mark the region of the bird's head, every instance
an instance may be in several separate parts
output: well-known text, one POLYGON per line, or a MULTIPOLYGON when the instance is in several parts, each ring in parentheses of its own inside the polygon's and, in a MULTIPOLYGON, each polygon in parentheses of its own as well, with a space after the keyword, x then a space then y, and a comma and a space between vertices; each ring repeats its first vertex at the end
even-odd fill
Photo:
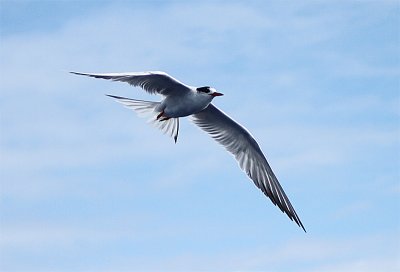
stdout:
POLYGON ((210 95, 211 97, 222 96, 223 94, 216 91, 215 89, 208 86, 204 86, 206 87, 202 87, 196 88, 196 90, 197 92, 205 95, 210 95))

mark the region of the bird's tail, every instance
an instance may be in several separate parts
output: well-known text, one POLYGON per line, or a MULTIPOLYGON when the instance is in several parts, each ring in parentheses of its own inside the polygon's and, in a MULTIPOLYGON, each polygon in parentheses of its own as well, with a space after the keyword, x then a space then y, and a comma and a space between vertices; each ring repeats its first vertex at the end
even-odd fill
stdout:
POLYGON ((171 119, 156 118, 159 113, 156 109, 160 102, 156 102, 140 100, 133 99, 127 98, 111 95, 106 95, 113 98, 118 102, 124 105, 128 108, 134 110, 139 116, 143 117, 148 118, 148 122, 153 124, 156 128, 160 129, 163 133, 168 135, 174 138, 175 143, 176 143, 179 131, 179 118, 169 118, 171 119))

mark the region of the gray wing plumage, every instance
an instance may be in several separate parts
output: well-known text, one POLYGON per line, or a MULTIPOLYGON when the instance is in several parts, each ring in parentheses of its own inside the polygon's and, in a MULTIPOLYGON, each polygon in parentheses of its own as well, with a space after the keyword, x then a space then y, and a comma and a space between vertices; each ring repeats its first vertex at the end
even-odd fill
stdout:
POLYGON ((211 103, 207 108, 200 112, 192 115, 192 121, 234 155, 239 164, 241 169, 252 179, 255 184, 265 195, 269 197, 272 202, 280 208, 282 212, 286 213, 290 219, 295 221, 305 231, 303 224, 298 216, 268 163, 258 144, 250 133, 244 128, 211 103))
POLYGON ((146 91, 151 94, 160 94, 165 96, 174 95, 182 95, 182 93, 190 91, 190 87, 182 83, 164 72, 156 71, 151 72, 140 72, 118 73, 104 73, 97 74, 87 73, 71 72, 72 74, 81 75, 97 78, 105 79, 115 81, 127 82, 131 85, 141 87, 146 91))

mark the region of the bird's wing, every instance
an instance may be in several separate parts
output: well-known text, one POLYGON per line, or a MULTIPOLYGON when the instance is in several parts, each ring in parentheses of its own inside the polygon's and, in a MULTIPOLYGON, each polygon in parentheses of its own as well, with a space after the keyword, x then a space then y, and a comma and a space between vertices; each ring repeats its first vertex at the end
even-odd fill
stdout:
POLYGON ((246 129, 236 122, 223 112, 210 103, 207 108, 202 111, 191 116, 192 121, 234 155, 239 164, 241 169, 252 179, 255 184, 263 193, 269 197, 272 202, 280 208, 283 212, 287 214, 290 219, 295 221, 305 231, 304 227, 285 193, 268 163, 258 144, 250 133, 246 129))
POLYGON ((87 73, 71 72, 72 74, 81 75, 97 78, 105 79, 109 80, 116 81, 126 82, 134 86, 138 86, 142 88, 146 91, 151 94, 160 94, 165 96, 174 95, 183 95, 181 94, 190 91, 190 87, 182 83, 165 73, 157 71, 151 72, 140 72, 118 73, 111 73, 97 74, 87 73))

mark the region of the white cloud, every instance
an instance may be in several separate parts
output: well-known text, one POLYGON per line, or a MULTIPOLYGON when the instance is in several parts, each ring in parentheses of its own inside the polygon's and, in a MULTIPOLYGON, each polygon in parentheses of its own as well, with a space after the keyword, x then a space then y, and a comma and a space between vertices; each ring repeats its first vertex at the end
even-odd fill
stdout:
MULTIPOLYGON (((180 226, 161 224, 156 229, 153 221, 160 222, 160 218, 146 216, 119 218, 114 216, 108 219, 108 223, 104 224, 105 220, 100 221, 90 226, 76 226, 69 223, 57 224, 48 222, 44 225, 39 223, 29 224, 23 227, 8 225, 2 227, 2 234, 0 238, 0 248, 3 250, 10 247, 22 248, 27 252, 36 252, 39 256, 47 250, 57 248, 57 252, 71 252, 73 261, 83 258, 92 258, 92 252, 86 252, 86 256, 75 256, 74 251, 81 247, 88 249, 94 247, 97 252, 101 252, 106 248, 114 249, 121 241, 135 246, 124 252, 124 258, 117 252, 110 250, 106 259, 100 259, 95 263, 77 262, 78 266, 73 267, 78 270, 122 270, 127 269, 132 271, 143 270, 186 270, 195 268, 201 270, 263 270, 284 271, 296 269, 298 271, 355 271, 371 271, 380 267, 388 271, 396 271, 400 264, 398 260, 399 240, 393 239, 398 233, 375 234, 366 236, 362 235, 326 238, 324 234, 302 234, 297 238, 291 237, 280 239, 277 244, 274 237, 267 238, 272 233, 265 233, 265 237, 260 237, 264 244, 250 244, 246 242, 240 247, 227 248, 212 244, 216 241, 221 240, 233 245, 238 244, 234 240, 240 240, 244 237, 238 237, 240 231, 252 231, 249 224, 246 228, 234 226, 230 229, 223 230, 209 222, 201 231, 194 225, 202 222, 179 220, 180 226), (170 251, 164 255, 159 253, 155 247, 160 246, 164 251, 168 246, 160 243, 158 239, 166 239, 181 244, 182 240, 186 240, 183 247, 170 247, 170 251), (204 237, 204 241, 192 240, 195 235, 204 237), (199 250, 203 246, 210 247, 209 250, 199 250), (142 254, 134 254, 140 247, 142 254), (154 255, 149 255, 151 251, 154 255)), ((46 261, 42 267, 46 268, 50 263, 46 261)), ((25 269, 27 265, 20 268, 25 269)))
MULTIPOLYGON (((327 65, 326 70, 333 74, 337 77, 359 77, 370 78, 376 77, 380 78, 385 77, 398 77, 400 74, 400 69, 397 65, 390 66, 386 65, 379 65, 371 63, 368 63, 368 59, 364 60, 364 59, 355 58, 354 56, 341 53, 333 52, 321 52, 315 55, 322 61, 323 65, 327 65)), ((393 49, 389 51, 396 51, 393 49)))

